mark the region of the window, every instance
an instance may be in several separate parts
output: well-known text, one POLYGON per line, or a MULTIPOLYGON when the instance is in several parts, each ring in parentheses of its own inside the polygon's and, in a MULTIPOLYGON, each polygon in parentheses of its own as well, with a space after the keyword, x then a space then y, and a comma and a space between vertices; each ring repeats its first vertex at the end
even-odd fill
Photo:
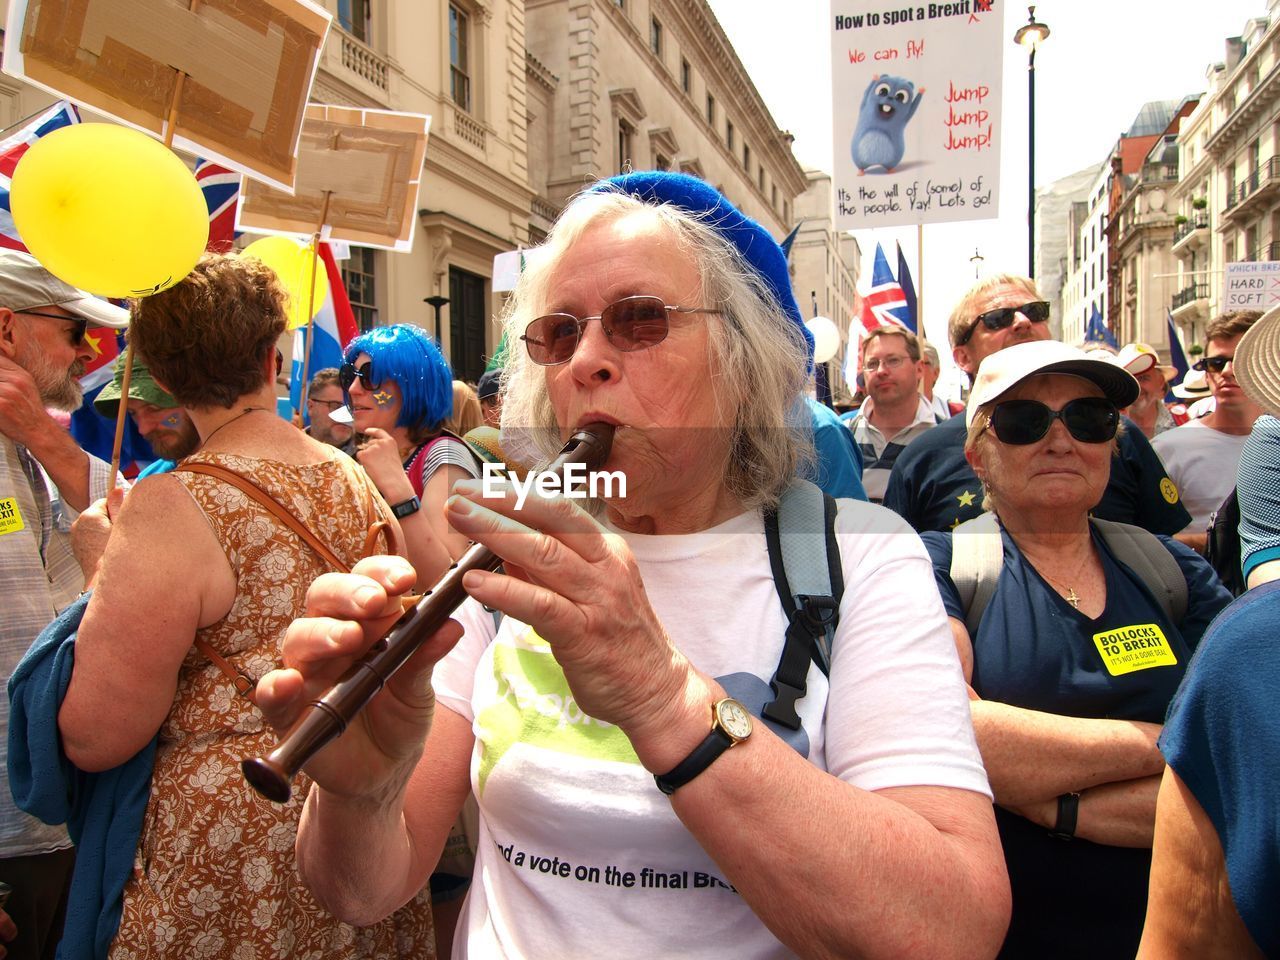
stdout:
POLYGON ((341 262, 341 271, 345 288, 354 315, 361 332, 366 332, 377 326, 377 312, 375 290, 376 270, 375 251, 371 248, 351 246, 349 259, 341 262))
MULTIPOLYGON (((691 67, 687 59, 682 58, 680 76, 681 88, 686 95, 690 95, 692 87, 692 76, 691 67)), ((1280 145, 1278 145, 1277 152, 1280 152, 1280 145)))
POLYGON ((661 23, 655 18, 651 16, 650 35, 650 46, 654 54, 661 58, 663 53, 663 29, 661 23))
POLYGON ((634 129, 626 119, 619 119, 617 131, 618 169, 620 173, 627 172, 627 168, 632 158, 632 148, 634 129))
POLYGON ((708 93, 706 97, 706 118, 708 123, 714 127, 716 116, 716 101, 713 95, 708 93))
POLYGON ((758 187, 761 193, 763 193, 765 189, 765 171, 762 165, 758 168, 758 187))
POLYGON ((735 129, 734 124, 730 121, 726 121, 726 142, 728 147, 732 152, 735 148, 735 129))
POLYGON ((671 163, 669 158, 662 154, 657 154, 655 162, 655 168, 660 171, 669 171, 671 168, 671 163))
POLYGON ((464 110, 470 112, 471 108, 470 72, 469 61, 470 25, 469 16, 453 4, 449 4, 450 56, 450 88, 452 101, 464 110))
POLYGON ((771 207, 776 211, 778 208, 778 196, 776 184, 771 186, 771 207))
POLYGON ((338 0, 338 18, 340 26, 358 39, 366 43, 371 43, 371 0, 338 0))
POLYGON ((743 148, 743 168, 749 172, 751 164, 751 151, 749 146, 744 141, 743 148))

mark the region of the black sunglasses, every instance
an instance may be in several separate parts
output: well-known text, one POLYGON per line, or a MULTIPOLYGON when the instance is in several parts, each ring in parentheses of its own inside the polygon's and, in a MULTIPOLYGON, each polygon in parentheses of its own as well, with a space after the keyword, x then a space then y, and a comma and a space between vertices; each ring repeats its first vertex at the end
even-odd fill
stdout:
POLYGON ((70 322, 74 324, 72 335, 72 346, 78 346, 84 341, 88 327, 88 321, 83 317, 77 315, 71 316, 41 312, 36 310, 22 310, 22 314, 70 322))
POLYGON ((1193 369, 1202 372, 1208 371, 1216 374, 1220 374, 1224 371, 1227 364, 1233 362, 1234 357, 1218 356, 1211 357, 1203 357, 1193 364, 1193 369))
POLYGON ((358 378, 366 390, 372 390, 377 385, 372 382, 371 373, 371 361, 367 361, 358 368, 353 363, 345 362, 339 367, 339 383, 344 391, 348 391, 358 378))
POLYGON ((599 316, 579 318, 567 313, 557 313, 537 318, 528 325, 522 337, 531 360, 538 365, 554 365, 566 362, 572 357, 587 322, 600 319, 605 333, 614 347, 624 353, 641 350, 660 344, 669 334, 669 313, 704 313, 719 314, 724 311, 715 308, 668 306, 660 298, 651 296, 630 296, 606 305, 599 316))
POLYGON ((988 420, 988 425, 1002 443, 1018 446, 1033 444, 1046 436, 1055 420, 1061 420, 1072 437, 1083 443, 1104 443, 1116 437, 1119 421, 1119 412, 1114 403, 1104 398, 1086 397, 1068 401, 1060 411, 1054 411, 1042 402, 1025 399, 1005 401, 996 405, 988 420))
POLYGON ((1017 314, 1021 314, 1033 323, 1044 322, 1050 318, 1050 304, 1046 301, 1031 301, 1020 306, 998 308, 979 314, 966 330, 962 337, 957 340, 955 346, 964 346, 970 339, 980 323, 989 331, 997 331, 1011 326, 1017 314))

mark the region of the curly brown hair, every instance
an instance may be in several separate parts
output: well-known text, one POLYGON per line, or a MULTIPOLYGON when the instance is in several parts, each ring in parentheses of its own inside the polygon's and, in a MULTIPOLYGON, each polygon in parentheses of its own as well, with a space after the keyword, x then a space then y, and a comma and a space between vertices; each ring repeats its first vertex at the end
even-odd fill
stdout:
POLYGON ((1214 341, 1228 341, 1247 332, 1262 315, 1260 311, 1244 310, 1225 313, 1215 318, 1208 325, 1205 335, 1206 343, 1214 341))
POLYGON ((154 376, 183 407, 232 407, 240 397, 260 389, 268 380, 264 356, 275 349, 275 343, 286 327, 285 294, 273 270, 255 259, 206 253, 187 277, 165 291, 134 301, 128 334, 154 376))

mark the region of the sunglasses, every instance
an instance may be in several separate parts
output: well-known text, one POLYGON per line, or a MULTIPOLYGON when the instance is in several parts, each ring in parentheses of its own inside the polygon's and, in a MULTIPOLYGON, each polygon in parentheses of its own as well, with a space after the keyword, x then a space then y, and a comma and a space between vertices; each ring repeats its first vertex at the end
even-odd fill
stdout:
POLYGON ((1006 401, 996 405, 988 420, 988 425, 1002 443, 1017 446, 1033 444, 1046 436, 1055 420, 1060 420, 1073 438, 1084 443, 1104 443, 1116 437, 1119 421, 1119 412, 1114 403, 1104 398, 1086 397, 1070 401, 1056 412, 1040 401, 1022 399, 1006 401))
POLYGON ((699 313, 720 314, 724 311, 715 308, 668 306, 660 298, 649 296, 631 296, 607 305, 599 316, 580 318, 563 312, 536 318, 527 326, 523 337, 530 360, 539 365, 553 365, 565 363, 572 357, 586 324, 592 320, 600 320, 604 331, 613 347, 623 352, 639 351, 660 344, 669 335, 669 313, 699 313))
POLYGON ((36 316, 51 319, 65 321, 74 324, 71 334, 73 346, 78 346, 84 342, 88 327, 88 322, 85 318, 78 316, 69 316, 58 314, 47 313, 35 310, 25 310, 20 312, 25 315, 36 316))
POLYGON ((1224 371, 1227 364, 1233 362, 1234 357, 1220 356, 1214 356, 1212 357, 1203 357, 1193 364, 1193 369, 1203 372, 1212 372, 1216 374, 1220 374, 1224 371))
POLYGON ((345 362, 339 367, 339 383, 344 391, 348 391, 358 378, 365 389, 371 390, 376 387, 371 378, 371 361, 367 361, 358 368, 353 363, 345 362))
POLYGON ((1046 301, 1031 301, 1020 306, 997 308, 978 315, 954 346, 962 346, 968 343, 980 323, 989 331, 998 331, 1011 326, 1017 314, 1021 314, 1033 323, 1043 322, 1049 319, 1051 305, 1046 301))

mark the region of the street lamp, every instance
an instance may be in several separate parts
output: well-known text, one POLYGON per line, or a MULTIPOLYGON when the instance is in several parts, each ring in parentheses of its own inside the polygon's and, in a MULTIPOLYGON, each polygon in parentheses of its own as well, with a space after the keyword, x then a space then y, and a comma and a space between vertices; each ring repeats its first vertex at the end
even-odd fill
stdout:
POLYGON ((980 279, 980 270, 985 258, 980 253, 976 246, 974 255, 970 258, 970 262, 974 264, 975 274, 975 280, 980 279))
POLYGON ((1028 276, 1033 279, 1035 271, 1034 263, 1035 249, 1034 225, 1035 183, 1034 169, 1035 163, 1035 59, 1037 47, 1051 34, 1048 26, 1035 20, 1035 5, 1030 5, 1028 23, 1017 29, 1013 41, 1029 50, 1029 64, 1028 68, 1029 86, 1028 114, 1029 118, 1029 164, 1028 227, 1028 276))
POLYGON ((440 318, 440 314, 441 308, 450 302, 449 298, 438 295, 424 298, 424 302, 434 308, 435 328, 436 345, 442 349, 440 318))

